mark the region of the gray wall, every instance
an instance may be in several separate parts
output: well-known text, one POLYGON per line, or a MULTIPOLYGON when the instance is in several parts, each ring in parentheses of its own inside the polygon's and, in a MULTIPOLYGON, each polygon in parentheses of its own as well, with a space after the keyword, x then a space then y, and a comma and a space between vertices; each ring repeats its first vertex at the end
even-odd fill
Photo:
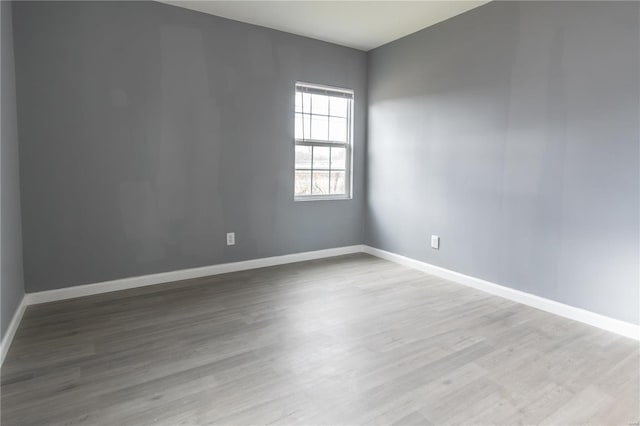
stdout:
MULTIPOLYGON (((514 288, 639 324, 640 92, 639 84, 640 4, 633 2, 494 2, 365 54, 354 50, 155 3, 21 3, 14 6, 25 256, 25 282, 29 292, 217 263, 367 242, 371 245, 514 288), (295 79, 352 88, 356 91, 355 186, 352 201, 293 202, 293 86, 295 79), (441 251, 429 249, 429 234, 441 235, 441 251), (225 247, 224 233, 237 232, 237 246, 225 247), (368 95, 369 127, 364 128, 368 95), (368 186, 365 194, 365 148, 368 186)), ((3 125, 3 186, 5 181, 3 125)))
POLYGON ((31 292, 192 267, 362 243, 363 237, 365 119, 366 109, 366 54, 355 50, 153 2, 21 2, 14 6, 14 17, 22 189, 26 289, 31 292), (355 89, 354 198, 348 201, 293 202, 293 120, 294 82, 299 80, 355 89), (236 246, 225 247, 225 232, 236 231, 236 246))
POLYGON ((3 1, 0 5, 1 83, 0 89, 1 105, 0 123, 1 133, 0 165, 1 173, 1 206, 0 235, 1 244, 0 251, 0 336, 4 337, 7 328, 24 294, 23 275, 20 197, 18 138, 16 112, 16 95, 11 10, 12 3, 3 1))
POLYGON ((639 92, 640 2, 494 2, 375 50, 369 56, 368 199, 369 222, 367 240, 372 246, 633 323, 639 323, 639 133, 639 92), (442 236, 439 252, 428 247, 431 233, 442 236))

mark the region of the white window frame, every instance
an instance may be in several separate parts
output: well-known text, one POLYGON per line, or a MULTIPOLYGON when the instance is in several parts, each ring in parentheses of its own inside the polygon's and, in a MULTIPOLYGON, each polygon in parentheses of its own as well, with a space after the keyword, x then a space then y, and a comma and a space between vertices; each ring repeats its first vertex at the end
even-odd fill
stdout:
MULTIPOLYGON (((354 127, 353 123, 355 97, 354 90, 325 85, 296 81, 294 88, 294 98, 298 92, 298 87, 304 87, 312 90, 319 94, 325 94, 328 96, 339 94, 349 98, 349 104, 347 122, 347 142, 304 139, 298 139, 294 137, 294 187, 295 189, 295 174, 296 170, 295 163, 295 146, 345 147, 345 194, 303 195, 296 195, 294 190, 294 201, 346 200, 352 199, 353 191, 352 171, 353 167, 353 145, 354 127)), ((313 183, 313 156, 311 162, 311 178, 313 183)), ((294 136, 295 134, 295 119, 294 121, 294 136)), ((294 118, 296 112, 294 107, 294 118)))

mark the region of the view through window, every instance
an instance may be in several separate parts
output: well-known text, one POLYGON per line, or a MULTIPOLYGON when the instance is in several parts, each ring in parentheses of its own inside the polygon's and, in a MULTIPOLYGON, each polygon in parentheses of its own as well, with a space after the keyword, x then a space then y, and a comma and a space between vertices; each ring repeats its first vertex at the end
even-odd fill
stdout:
POLYGON ((351 164, 352 113, 353 91, 303 83, 297 83, 295 97, 295 198, 299 200, 310 199, 350 198, 351 164))

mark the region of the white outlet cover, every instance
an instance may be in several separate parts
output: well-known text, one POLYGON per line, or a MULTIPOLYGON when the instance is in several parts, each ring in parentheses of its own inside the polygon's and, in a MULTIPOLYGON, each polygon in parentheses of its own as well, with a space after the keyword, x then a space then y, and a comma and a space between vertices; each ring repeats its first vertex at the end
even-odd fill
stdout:
POLYGON ((439 236, 435 235, 432 235, 431 238, 431 247, 435 249, 439 249, 439 236))
POLYGON ((227 246, 230 246, 235 245, 235 233, 231 232, 226 234, 226 238, 227 246))

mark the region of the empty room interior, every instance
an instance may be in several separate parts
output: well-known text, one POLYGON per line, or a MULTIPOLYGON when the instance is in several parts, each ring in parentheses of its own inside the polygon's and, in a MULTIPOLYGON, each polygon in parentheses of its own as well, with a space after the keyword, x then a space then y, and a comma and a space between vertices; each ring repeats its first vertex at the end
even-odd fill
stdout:
POLYGON ((9 1, 1 0, 1 347, 0 424, 8 425, 640 425, 640 1, 9 1))

